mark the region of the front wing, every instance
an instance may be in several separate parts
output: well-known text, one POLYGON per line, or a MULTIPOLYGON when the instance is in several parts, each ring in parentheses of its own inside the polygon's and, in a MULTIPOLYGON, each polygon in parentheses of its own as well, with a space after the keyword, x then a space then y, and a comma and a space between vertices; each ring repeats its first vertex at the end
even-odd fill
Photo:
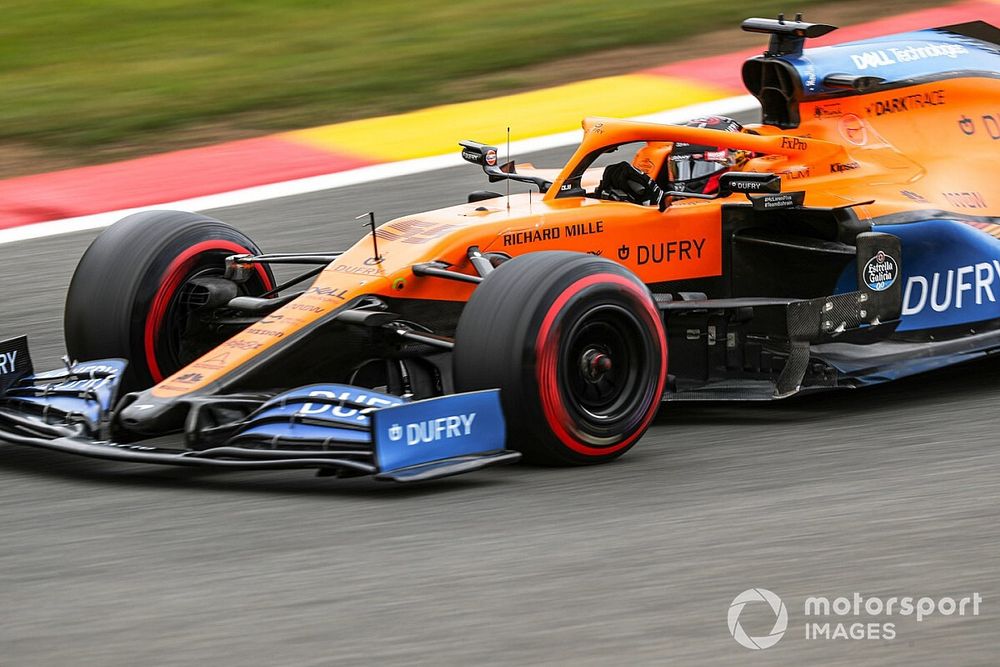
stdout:
POLYGON ((151 441, 117 442, 111 438, 116 393, 127 362, 119 359, 70 364, 60 371, 33 374, 25 338, 0 343, 0 354, 9 354, 17 365, 14 373, 0 373, 0 441, 94 458, 129 462, 244 470, 315 469, 322 475, 350 476, 369 475, 381 481, 412 482, 434 479, 519 460, 520 452, 504 449, 505 429, 497 389, 415 401, 347 385, 311 385, 270 397, 254 395, 203 397, 192 402, 185 430, 186 447, 163 446, 151 441))

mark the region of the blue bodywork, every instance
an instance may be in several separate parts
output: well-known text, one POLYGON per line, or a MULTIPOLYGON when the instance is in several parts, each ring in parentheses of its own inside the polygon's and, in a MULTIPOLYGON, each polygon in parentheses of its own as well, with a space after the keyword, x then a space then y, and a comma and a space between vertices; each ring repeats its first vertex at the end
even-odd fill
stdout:
POLYGON ((929 29, 824 47, 811 48, 803 54, 780 56, 798 70, 806 98, 840 92, 823 84, 826 77, 833 74, 880 77, 887 84, 911 81, 947 72, 983 72, 993 75, 1000 70, 1000 52, 995 45, 939 29, 929 29))
MULTIPOLYGON (((900 238, 902 245, 902 264, 903 298, 901 322, 897 332, 932 329, 1000 319, 1000 239, 995 238, 965 222, 945 219, 932 219, 923 221, 895 224, 875 225, 872 231, 888 233, 900 238)), ((846 293, 858 289, 854 265, 845 269, 836 285, 836 294, 846 293)))
POLYGON ((41 413, 51 413, 58 416, 71 415, 86 422, 92 431, 96 431, 104 416, 114 407, 119 387, 127 362, 119 358, 72 364, 67 368, 27 376, 4 394, 4 398, 26 410, 41 413))
POLYGON ((410 467, 438 459, 459 457, 480 452, 502 450, 504 446, 506 434, 498 390, 488 390, 440 397, 398 405, 374 412, 372 433, 375 440, 376 463, 380 469, 393 470, 410 467))
POLYGON ((409 401, 397 396, 343 384, 316 384, 286 392, 269 400, 251 415, 233 438, 233 442, 251 440, 285 446, 318 445, 335 447, 339 444, 372 444, 378 469, 384 471, 420 465, 440 460, 500 450, 504 448, 505 430, 498 390, 457 394, 417 401, 409 401))
POLYGON ((392 395, 342 384, 317 384, 294 389, 272 398, 259 408, 239 432, 238 437, 266 439, 278 442, 334 442, 371 443, 369 408, 383 408, 404 403, 402 398, 392 395))

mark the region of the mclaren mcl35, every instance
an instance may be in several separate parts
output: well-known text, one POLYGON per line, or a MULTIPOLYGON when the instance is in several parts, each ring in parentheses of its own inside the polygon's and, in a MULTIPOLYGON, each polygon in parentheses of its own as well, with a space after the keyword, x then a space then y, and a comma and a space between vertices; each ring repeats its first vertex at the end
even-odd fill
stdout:
POLYGON ((767 52, 744 63, 743 80, 762 108, 762 123, 744 127, 726 118, 706 117, 679 126, 587 117, 581 144, 565 167, 550 170, 499 160, 495 146, 461 141, 463 157, 481 167, 490 182, 524 182, 532 191, 508 196, 475 191, 467 203, 376 224, 351 249, 310 254, 265 254, 245 235, 220 221, 188 212, 155 211, 133 214, 107 229, 88 247, 71 281, 65 311, 66 367, 36 374, 24 336, 0 343, 0 441, 100 458, 177 465, 250 469, 313 468, 324 474, 413 482, 524 459, 549 464, 588 464, 613 460, 637 443, 664 402, 691 400, 769 401, 803 393, 874 384, 990 355, 1000 344, 1000 29, 979 21, 806 50, 805 41, 835 28, 796 20, 749 19, 742 28, 770 36, 767 52), (272 272, 276 265, 301 265, 303 273, 279 283, 272 272))

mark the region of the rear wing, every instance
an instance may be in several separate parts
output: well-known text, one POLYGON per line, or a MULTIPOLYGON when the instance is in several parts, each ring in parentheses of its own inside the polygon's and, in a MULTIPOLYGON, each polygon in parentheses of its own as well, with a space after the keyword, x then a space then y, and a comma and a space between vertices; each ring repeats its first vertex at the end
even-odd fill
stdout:
POLYGON ((795 20, 789 21, 780 13, 778 19, 753 18, 747 19, 740 25, 743 31, 770 34, 771 36, 768 48, 764 55, 770 57, 789 55, 798 56, 802 54, 805 40, 822 36, 836 30, 836 26, 825 24, 817 24, 802 22, 802 14, 797 14, 795 20))

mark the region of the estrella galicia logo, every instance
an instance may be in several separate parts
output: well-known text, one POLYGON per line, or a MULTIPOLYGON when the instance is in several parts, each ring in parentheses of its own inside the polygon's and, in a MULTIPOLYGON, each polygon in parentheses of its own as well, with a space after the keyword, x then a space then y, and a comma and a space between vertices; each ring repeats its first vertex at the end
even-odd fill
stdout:
POLYGON ((781 639, 787 628, 788 620, 787 610, 783 602, 775 593, 763 588, 752 588, 742 592, 734 598, 729 608, 727 617, 729 630, 732 636, 740 645, 752 650, 766 649, 774 645, 781 639), (749 636, 740 624, 739 617, 745 606, 751 603, 767 603, 775 615, 776 619, 771 631, 766 635, 753 637, 749 636))
POLYGON ((895 282, 898 276, 898 264, 895 259, 880 249, 866 264, 863 270, 863 278, 868 288, 874 291, 884 291, 891 287, 895 282))

